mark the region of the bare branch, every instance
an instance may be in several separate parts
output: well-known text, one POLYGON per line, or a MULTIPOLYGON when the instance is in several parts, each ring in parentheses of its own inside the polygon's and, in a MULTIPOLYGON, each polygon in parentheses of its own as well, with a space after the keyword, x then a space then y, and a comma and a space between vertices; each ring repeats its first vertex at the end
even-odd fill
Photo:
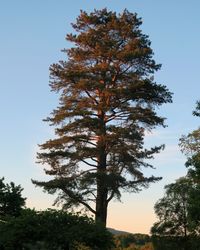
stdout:
POLYGON ((89 166, 94 167, 98 167, 96 165, 89 163, 86 161, 82 159, 81 160, 81 161, 89 166))
POLYGON ((98 163, 98 160, 97 160, 92 157, 90 157, 91 160, 97 163, 98 163))
POLYGON ((88 208, 88 210, 94 214, 96 214, 96 212, 89 204, 84 201, 80 199, 75 195, 71 192, 63 187, 62 189, 69 197, 77 202, 78 202, 83 205, 87 208, 88 208))
POLYGON ((79 141, 87 143, 95 147, 96 147, 96 144, 91 142, 92 141, 81 139, 79 141))
POLYGON ((88 210, 94 214, 96 214, 96 212, 90 205, 85 202, 81 200, 77 200, 79 203, 83 205, 87 208, 88 208, 88 210))
POLYGON ((116 192, 112 191, 110 196, 107 200, 107 204, 108 203, 113 199, 115 193, 116 192))
POLYGON ((82 173, 76 174, 75 173, 72 177, 72 178, 76 178, 81 176, 89 172, 96 171, 96 168, 92 168, 94 169, 90 169, 80 172, 82 173))
POLYGON ((93 100, 97 105, 99 104, 97 100, 88 92, 90 91, 85 90, 85 91, 89 98, 93 100))

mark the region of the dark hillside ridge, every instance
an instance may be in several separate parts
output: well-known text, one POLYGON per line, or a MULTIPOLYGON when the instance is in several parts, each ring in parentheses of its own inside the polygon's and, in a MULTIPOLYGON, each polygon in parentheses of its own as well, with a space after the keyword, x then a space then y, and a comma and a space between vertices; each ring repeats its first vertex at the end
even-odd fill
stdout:
POLYGON ((124 231, 118 230, 111 228, 107 228, 109 232, 110 232, 114 235, 128 234, 132 234, 132 233, 124 231))

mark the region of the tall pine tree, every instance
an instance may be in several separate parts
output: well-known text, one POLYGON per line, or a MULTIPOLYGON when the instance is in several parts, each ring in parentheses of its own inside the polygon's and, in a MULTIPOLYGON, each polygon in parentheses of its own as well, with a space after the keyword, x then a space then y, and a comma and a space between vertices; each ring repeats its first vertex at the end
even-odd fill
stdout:
POLYGON ((39 161, 44 164, 49 164, 50 168, 45 169, 46 174, 52 176, 51 180, 45 182, 39 181, 32 181, 37 185, 42 187, 50 193, 59 192, 57 201, 62 201, 65 208, 82 205, 95 214, 96 221, 101 221, 106 225, 108 203, 114 198, 120 198, 122 190, 133 192, 137 192, 143 187, 148 187, 149 183, 157 181, 158 177, 145 177, 143 173, 143 167, 153 167, 144 160, 152 158, 154 153, 158 153, 162 148, 162 146, 144 150, 144 136, 145 130, 150 130, 159 125, 164 126, 164 118, 157 115, 156 108, 164 103, 171 102, 171 94, 165 86, 156 83, 153 78, 153 74, 161 67, 153 59, 153 54, 148 37, 141 32, 140 27, 142 23, 141 19, 126 10, 118 15, 114 12, 103 9, 88 14, 82 10, 73 26, 76 34, 68 34, 66 39, 74 44, 72 48, 64 50, 68 59, 50 66, 51 91, 60 92, 60 101, 59 105, 46 120, 55 126, 56 137, 41 145, 41 150, 38 154, 39 161))

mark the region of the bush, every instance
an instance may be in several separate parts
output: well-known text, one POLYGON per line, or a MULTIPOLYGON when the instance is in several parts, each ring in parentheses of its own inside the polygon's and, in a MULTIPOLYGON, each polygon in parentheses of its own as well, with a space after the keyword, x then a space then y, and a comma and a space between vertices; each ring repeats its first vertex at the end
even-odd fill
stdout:
POLYGON ((34 210, 27 209, 17 218, 10 217, 6 223, 0 222, 0 233, 1 237, 0 242, 2 249, 8 250, 9 249, 15 250, 28 249, 38 249, 59 250, 78 249, 77 243, 79 243, 79 250, 82 243, 82 249, 90 248, 93 250, 106 250, 111 249, 113 245, 112 236, 102 225, 94 223, 92 219, 85 216, 79 216, 74 214, 70 214, 63 211, 50 210, 38 212, 34 210))

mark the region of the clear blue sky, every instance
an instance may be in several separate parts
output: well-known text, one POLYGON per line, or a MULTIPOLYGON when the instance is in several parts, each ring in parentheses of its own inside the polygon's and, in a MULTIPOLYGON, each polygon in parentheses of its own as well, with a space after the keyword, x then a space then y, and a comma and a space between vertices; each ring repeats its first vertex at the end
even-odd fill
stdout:
POLYGON ((0 129, 0 176, 5 176, 6 181, 13 181, 17 184, 21 184, 24 188, 24 195, 28 197, 27 204, 38 209, 43 209, 50 206, 53 198, 31 184, 31 179, 46 179, 41 167, 35 163, 36 159, 37 145, 52 137, 53 133, 52 129, 42 121, 57 105, 57 96, 51 92, 48 85, 49 79, 48 67, 53 63, 64 57, 60 50, 69 46, 64 39, 66 34, 72 31, 70 23, 74 22, 81 9, 88 11, 105 7, 111 10, 120 12, 126 8, 132 12, 137 12, 143 20, 142 30, 145 34, 149 35, 155 55, 155 60, 163 65, 161 70, 155 76, 157 81, 166 85, 174 93, 173 104, 162 106, 159 112, 167 118, 168 129, 157 128, 152 134, 147 136, 146 143, 152 145, 166 143, 166 150, 154 159, 155 170, 148 171, 146 173, 163 176, 163 180, 156 184, 151 185, 149 189, 137 194, 123 196, 122 203, 115 202, 110 205, 108 222, 110 227, 133 232, 149 232, 149 228, 155 220, 153 212, 153 205, 163 194, 164 185, 173 181, 187 172, 184 166, 185 159, 178 149, 178 140, 180 136, 198 127, 199 120, 192 115, 196 100, 200 98, 200 11, 200 0, 170 0, 166 1, 154 0, 92 0, 57 1, 45 0, 27 1, 23 0, 13 1, 9 0, 0 2, 0 114, 1 118, 0 129))

